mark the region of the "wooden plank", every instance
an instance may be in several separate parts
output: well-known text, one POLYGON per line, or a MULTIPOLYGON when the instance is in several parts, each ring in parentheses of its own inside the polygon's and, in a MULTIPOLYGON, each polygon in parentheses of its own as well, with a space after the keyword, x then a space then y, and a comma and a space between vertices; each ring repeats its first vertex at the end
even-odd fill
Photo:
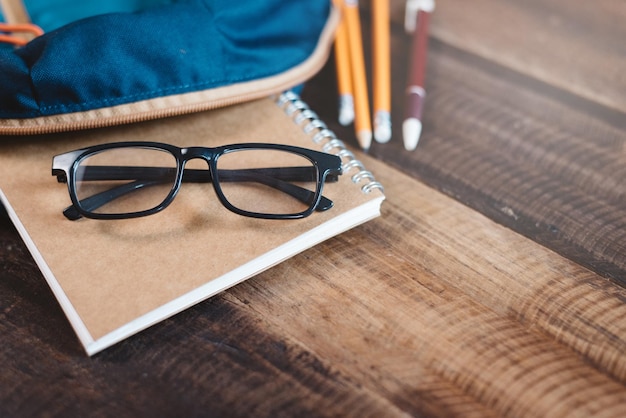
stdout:
POLYGON ((9 259, 2 271, 2 309, 0 359, 6 367, 0 379, 0 404, 0 412, 11 415, 24 410, 28 416, 51 410, 52 415, 71 415, 83 410, 195 415, 208 410, 213 415, 405 416, 409 415, 494 416, 503 415, 554 416, 588 416, 601 411, 608 416, 619 416, 626 404, 626 290, 565 259, 413 179, 368 159, 366 163, 388 188, 382 217, 330 240, 214 298, 117 345, 91 359, 81 355, 79 345, 15 233, 2 227, 3 259, 9 259), (38 403, 27 402, 37 395, 38 403))
MULTIPOLYGON (((435 39, 559 88, 614 109, 626 112, 626 77, 626 47, 625 38, 626 4, 620 0, 599 0, 591 2, 573 2, 566 0, 497 1, 491 0, 476 0, 469 3, 463 0, 438 0, 431 26, 431 36, 435 39)), ((404 0, 392 0, 393 22, 401 27, 404 17, 404 0)))
MULTIPOLYGON (((233 416, 625 416, 626 393, 626 289, 616 283, 626 277, 624 223, 625 117, 618 91, 625 83, 612 66, 621 47, 622 2, 607 0, 573 6, 564 0, 517 2, 476 1, 468 4, 446 0, 437 3, 428 71, 424 136, 416 153, 403 152, 398 129, 390 145, 373 145, 370 152, 415 178, 368 160, 368 165, 388 190, 382 217, 319 245, 220 295, 115 346, 92 358, 87 358, 30 256, 6 217, 0 217, 0 416, 82 416, 86 415, 233 416), (577 44, 590 63, 573 56, 577 44)), ((337 125, 333 62, 304 89, 304 97, 345 141, 354 144, 352 131, 337 125)), ((393 1, 394 127, 400 126, 408 40, 401 30, 400 1, 393 1)))
POLYGON ((250 282, 229 292, 278 326, 288 331, 308 347, 375 392, 405 393, 428 386, 428 379, 422 380, 424 369, 462 390, 466 395, 499 414, 539 416, 578 414, 585 416, 601 411, 617 414, 626 406, 626 360, 623 356, 626 342, 626 319, 625 290, 443 196, 399 174, 382 171, 381 180, 387 184, 388 199, 383 217, 352 233, 338 237, 330 244, 311 250, 310 259, 278 266, 279 276, 267 283, 250 282))
POLYGON ((7 219, 1 221, 0 237, 3 265, 0 275, 0 358, 4 368, 0 376, 0 416, 92 416, 96 415, 191 416, 313 416, 320 407, 328 414, 338 416, 346 410, 385 413, 391 405, 386 400, 359 387, 358 383, 348 380, 331 365, 325 363, 299 343, 268 328, 262 317, 254 316, 220 296, 185 312, 92 358, 85 356, 67 321, 15 231, 10 228, 7 219))
MULTIPOLYGON (((609 117, 606 121, 592 116, 558 97, 553 97, 540 86, 520 90, 520 81, 511 81, 504 72, 498 76, 458 59, 450 49, 434 50, 434 66, 437 71, 446 73, 446 78, 433 78, 430 86, 429 105, 425 117, 426 125, 438 127, 433 136, 427 129, 420 152, 409 155, 391 147, 376 150, 388 160, 398 160, 397 164, 416 174, 420 171, 432 183, 461 195, 460 199, 515 229, 609 277, 620 280, 626 276, 626 187, 621 180, 626 174, 626 156, 621 151, 626 145, 626 132, 616 118, 609 117)), ((585 103, 587 108, 595 107, 593 103, 585 103)))
MULTIPOLYGON (((372 154, 467 204, 501 223, 610 278, 623 282, 626 278, 626 186, 622 180, 626 174, 626 114, 508 68, 431 38, 426 88, 428 94, 424 117, 424 131, 417 151, 410 153, 403 150, 400 128, 402 122, 403 96, 409 38, 396 31, 392 51, 394 59, 393 98, 393 139, 388 145, 373 144, 372 154)), ((333 85, 334 70, 332 62, 304 91, 304 96, 342 139, 354 144, 352 130, 336 124, 336 106, 332 88, 321 88, 333 85)))

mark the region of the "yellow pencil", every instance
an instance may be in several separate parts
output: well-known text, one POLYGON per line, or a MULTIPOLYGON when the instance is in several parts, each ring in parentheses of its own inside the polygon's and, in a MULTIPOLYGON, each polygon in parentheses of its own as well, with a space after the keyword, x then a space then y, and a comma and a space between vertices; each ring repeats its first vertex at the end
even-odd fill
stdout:
POLYGON ((389 0, 372 0, 373 51, 373 89, 374 111, 374 138, 379 142, 383 143, 388 142, 391 138, 391 119, 390 115, 391 107, 390 47, 389 0))
POLYGON ((358 0, 346 0, 343 8, 348 35, 353 84, 354 103, 355 111, 355 130, 358 141, 362 149, 368 150, 371 144, 372 134, 366 76, 361 33, 361 26, 358 8, 358 0))
MULTIPOLYGON (((354 106, 349 46, 347 29, 344 16, 342 14, 342 18, 337 29, 335 39, 335 56, 339 97, 339 121, 341 125, 346 126, 350 124, 354 121, 354 106)), ((333 3, 339 10, 343 10, 343 0, 334 0, 333 3)))

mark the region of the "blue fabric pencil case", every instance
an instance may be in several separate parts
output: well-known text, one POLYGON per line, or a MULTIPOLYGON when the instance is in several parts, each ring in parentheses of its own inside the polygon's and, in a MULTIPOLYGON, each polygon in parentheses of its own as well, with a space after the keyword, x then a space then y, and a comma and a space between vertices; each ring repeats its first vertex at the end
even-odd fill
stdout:
POLYGON ((0 44, 0 134, 34 134, 109 126, 211 109, 270 95, 298 85, 313 75, 322 67, 329 53, 338 17, 329 0, 133 0, 81 0, 41 0, 19 1, 1 0, 4 22, 16 23, 27 15, 46 32, 20 47, 0 44))

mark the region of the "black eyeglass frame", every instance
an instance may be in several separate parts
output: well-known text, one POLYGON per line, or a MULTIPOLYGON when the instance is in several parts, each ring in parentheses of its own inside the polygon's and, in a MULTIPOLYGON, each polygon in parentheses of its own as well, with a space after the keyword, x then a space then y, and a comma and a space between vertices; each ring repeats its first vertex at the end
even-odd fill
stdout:
POLYGON ((64 215, 72 221, 82 217, 96 219, 128 219, 152 215, 161 211, 171 204, 181 187, 186 163, 194 159, 202 159, 208 163, 208 170, 201 170, 205 175, 205 182, 211 182, 215 192, 223 206, 232 212, 243 216, 266 219, 300 219, 308 216, 314 211, 328 210, 333 206, 333 202, 322 195, 324 183, 337 181, 342 172, 342 163, 340 157, 330 154, 297 146, 267 143, 248 143, 232 144, 215 147, 180 147, 164 143, 141 141, 133 141, 102 144, 67 152, 53 157, 52 175, 57 177, 58 182, 67 184, 72 205, 64 210, 64 215), (84 208, 76 193, 76 172, 82 161, 86 158, 104 151, 122 148, 143 148, 164 151, 173 155, 176 161, 175 181, 167 197, 157 206, 147 210, 128 213, 97 213, 84 208), (289 152, 304 157, 312 163, 316 173, 316 192, 290 185, 289 186, 314 195, 310 198, 311 204, 305 211, 288 214, 259 213, 243 210, 232 205, 225 196, 219 183, 219 173, 216 165, 219 157, 225 154, 242 150, 273 150, 289 152))

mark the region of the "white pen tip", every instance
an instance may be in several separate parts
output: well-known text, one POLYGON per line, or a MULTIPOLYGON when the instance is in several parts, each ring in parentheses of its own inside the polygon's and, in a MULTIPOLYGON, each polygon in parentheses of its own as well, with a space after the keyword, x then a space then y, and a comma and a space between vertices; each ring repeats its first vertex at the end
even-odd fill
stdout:
POLYGON ((381 112, 377 112, 374 123, 375 128, 374 131, 374 137, 378 143, 387 143, 391 138, 392 134, 390 117, 389 112, 379 111, 381 112))
POLYGON ((421 121, 415 118, 408 118, 403 123, 403 136, 405 149, 411 151, 415 149, 419 141, 422 129, 422 125, 421 121))
POLYGON ((363 150, 367 151, 371 145, 372 135, 371 131, 363 130, 362 130, 357 133, 357 138, 359 143, 363 150))

